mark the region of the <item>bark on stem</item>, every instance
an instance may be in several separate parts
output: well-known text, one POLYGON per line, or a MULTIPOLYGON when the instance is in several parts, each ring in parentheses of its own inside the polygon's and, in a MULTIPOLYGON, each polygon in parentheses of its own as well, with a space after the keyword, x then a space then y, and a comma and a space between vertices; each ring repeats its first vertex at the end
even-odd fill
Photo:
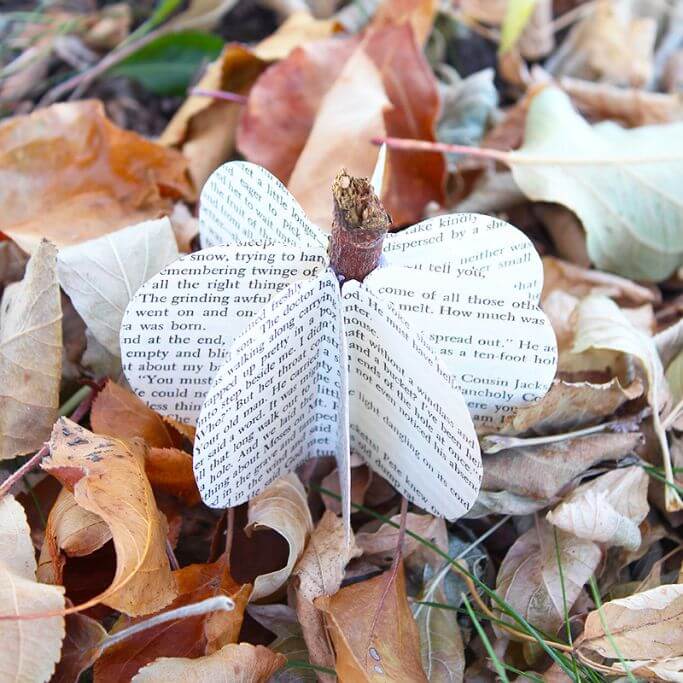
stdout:
POLYGON ((356 280, 361 281, 378 265, 381 256, 384 236, 391 224, 391 219, 380 200, 375 194, 368 178, 353 177, 343 169, 337 176, 333 184, 334 215, 329 250, 331 267, 342 280, 356 280))

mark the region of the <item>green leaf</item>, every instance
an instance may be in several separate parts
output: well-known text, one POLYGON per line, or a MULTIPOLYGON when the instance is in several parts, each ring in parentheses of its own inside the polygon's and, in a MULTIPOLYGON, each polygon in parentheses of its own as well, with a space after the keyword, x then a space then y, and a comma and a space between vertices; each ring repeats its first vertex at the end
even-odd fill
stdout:
POLYGON ((223 46, 223 40, 216 35, 195 31, 185 31, 162 36, 146 45, 116 66, 109 73, 113 75, 125 76, 136 80, 153 93, 161 95, 184 94, 188 86, 203 63, 214 60, 219 54, 223 46))
POLYGON ((632 279, 660 282, 683 264, 683 123, 647 126, 634 129, 624 129, 610 121, 591 126, 573 108, 568 97, 557 88, 547 87, 533 98, 528 112, 523 146, 506 157, 519 188, 532 200, 559 203, 573 211, 581 221, 586 231, 589 256, 597 267, 632 279))
POLYGON ((503 54, 511 49, 515 45, 531 17, 537 0, 509 0, 507 5, 506 12, 501 28, 501 38, 499 48, 499 54, 503 54))

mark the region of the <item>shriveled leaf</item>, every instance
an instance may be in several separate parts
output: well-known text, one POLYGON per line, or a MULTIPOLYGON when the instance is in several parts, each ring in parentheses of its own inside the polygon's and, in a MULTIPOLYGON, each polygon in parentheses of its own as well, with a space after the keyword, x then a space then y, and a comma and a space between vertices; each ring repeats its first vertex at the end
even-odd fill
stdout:
POLYGON ((609 636, 605 632, 598 610, 589 613, 585 623, 584 631, 576 646, 597 652, 602 656, 615 659, 659 659, 677 656, 683 647, 683 584, 667 584, 624 598, 604 603, 602 607, 603 618, 609 630, 609 636))
POLYGON ((528 113, 523 147, 508 156, 516 182, 531 200, 560 203, 577 214, 586 230, 589 256, 597 267, 636 280, 659 281, 669 276, 683 261, 683 204, 680 200, 677 183, 683 166, 683 123, 669 124, 626 130, 609 121, 591 126, 572 108, 569 98, 556 88, 547 87, 533 98, 528 113))
POLYGON ((214 653, 197 659, 173 658, 161 658, 143 668, 132 680, 136 683, 168 683, 168 681, 177 681, 185 683, 202 683, 206 681, 228 681, 236 683, 267 683, 276 671, 286 663, 285 657, 263 646, 241 643, 227 645, 214 653))
MULTIPOLYGON (((400 514, 391 518, 394 525, 386 523, 371 530, 359 530, 356 536, 356 543, 366 558, 382 562, 391 562, 398 542, 399 530, 395 525, 400 524, 400 514)), ((433 542, 444 551, 448 549, 448 539, 444 520, 427 514, 408 513, 406 517, 406 529, 433 542)), ((404 540, 402 556, 407 559, 414 552, 424 547, 413 536, 407 535, 404 540)), ((369 523, 369 527, 377 527, 375 523, 369 523)))
POLYGON ((75 613, 66 616, 66 633, 63 643, 61 655, 54 674, 50 681, 52 683, 73 683, 79 680, 80 674, 92 666, 102 652, 102 646, 107 636, 107 632, 98 621, 80 613, 75 613))
MULTIPOLYGON (((647 380, 647 397, 653 413, 653 425, 658 439, 667 480, 673 484, 673 476, 670 453, 660 418, 660 412, 665 408, 664 404, 668 399, 668 391, 661 361, 654 340, 643 332, 635 328, 621 312, 615 303, 605 297, 591 296, 581 302, 576 311, 576 330, 573 350, 573 354, 579 354, 595 349, 622 354, 626 354, 636 358, 641 365, 647 380)), ((665 486, 666 507, 669 511, 683 509, 683 503, 677 491, 672 486, 665 486)))
POLYGON ((282 587, 291 574, 294 566, 303 553, 308 537, 313 528, 313 524, 304 488, 296 475, 292 473, 278 479, 261 493, 249 501, 247 533, 258 532, 259 528, 270 528, 283 536, 289 545, 289 554, 286 566, 277 571, 256 577, 251 599, 256 600, 270 595, 282 587))
MULTIPOLYGON (((109 647, 95 665, 96 681, 103 683, 129 680, 143 667, 160 657, 180 656, 192 659, 213 653, 225 645, 237 642, 244 612, 251 588, 248 584, 240 586, 231 578, 224 558, 216 562, 209 564, 192 564, 173 572, 178 588, 178 597, 161 612, 166 612, 187 605, 194 604, 211 597, 224 595, 233 599, 235 606, 234 610, 211 612, 163 623, 139 632, 109 647)), ((114 634, 142 620, 121 617, 110 632, 114 634)))
MULTIPOLYGON (((0 500, 0 613, 4 616, 21 616, 44 613, 58 612, 64 608, 63 588, 59 586, 49 586, 35 582, 36 563, 27 520, 22 506, 9 494, 0 500)), ((60 616, 22 621, 10 619, 0 620, 0 634, 3 655, 0 661, 0 680, 21 683, 35 683, 49 680, 60 657, 61 644, 65 634, 64 618, 60 616)))
POLYGON ((130 300, 140 286, 179 256, 176 242, 168 217, 157 220, 144 222, 62 250, 58 257, 58 271, 60 283, 95 338, 114 356, 120 356, 119 332, 124 311, 130 300))
POLYGON ((649 680, 670 681, 676 683, 683 681, 683 657, 672 657, 658 660, 647 660, 619 662, 614 663, 615 667, 624 671, 630 671, 634 676, 649 680))
POLYGON ((604 384, 586 382, 568 382, 561 380, 555 380, 550 389, 538 403, 518 409, 515 415, 506 418, 501 434, 520 434, 531 431, 535 434, 561 433, 592 425, 611 415, 625 403, 641 396, 644 390, 642 383, 636 380, 624 388, 616 377, 604 384))
POLYGON ((145 445, 141 440, 122 441, 94 434, 65 418, 61 418, 54 427, 50 443, 50 456, 43 461, 42 466, 71 490, 77 504, 100 517, 110 528, 117 556, 116 574, 107 591, 88 602, 95 604, 101 602, 126 614, 134 616, 157 611, 176 598, 177 590, 166 555, 166 525, 163 516, 157 508, 152 490, 144 473, 145 445))
POLYGON ((32 252, 45 236, 59 247, 76 244, 171 211, 174 199, 193 200, 195 193, 186 173, 186 163, 178 152, 166 149, 131 132, 118 128, 106 118, 101 102, 88 100, 54 105, 24 116, 13 117, 0 123, 0 227, 26 251, 32 252))
MULTIPOLYGON (((361 549, 357 547, 352 537, 347 544, 344 521, 328 510, 323 516, 313 532, 302 556, 293 570, 291 583, 297 614, 309 653, 311 663, 330 668, 334 668, 334 655, 324 623, 323 615, 313 604, 314 599, 323 596, 332 596, 339 590, 347 563, 353 558, 361 555, 361 549)), ((322 680, 332 680, 328 675, 318 674, 322 680)))
POLYGON ((602 461, 617 461, 633 452, 642 442, 641 433, 600 433, 591 435, 534 446, 505 449, 493 455, 483 455, 484 473, 482 488, 486 491, 504 491, 538 499, 549 499, 556 495, 568 484, 585 471, 602 461))
POLYGON ((616 546, 622 546, 630 550, 636 550, 641 544, 640 524, 645 518, 649 510, 647 495, 649 477, 641 467, 635 466, 611 471, 578 487, 559 505, 547 514, 547 518, 552 524, 580 538, 616 546))
POLYGON ((48 436, 58 412, 62 359, 62 339, 60 295, 56 272, 56 250, 50 243, 42 241, 29 261, 23 281, 6 287, 0 303, 0 383, 3 387, 0 398, 0 461, 39 449, 48 436))
POLYGON ((63 488, 51 509, 47 520, 37 573, 40 580, 46 583, 59 584, 63 582, 63 567, 67 557, 83 557, 95 552, 111 539, 110 527, 97 515, 80 506, 68 490, 63 488))
MULTIPOLYGON (((419 629, 422 663, 424 671, 430 683, 462 683, 465 664, 464 646, 457 617, 457 611, 433 607, 428 605, 419 605, 414 608, 415 619, 419 629)), ((445 593, 440 586, 430 597, 430 601, 444 604, 448 603, 445 593)))
POLYGON ((129 390, 110 380, 98 394, 92 405, 90 417, 91 426, 96 433, 127 439, 140 436, 150 447, 161 449, 177 447, 182 443, 176 430, 158 414, 129 390))
POLYGON ((419 634, 407 600, 404 571, 401 563, 396 574, 388 587, 390 571, 368 580, 345 587, 331 597, 317 598, 314 603, 324 614, 336 653, 336 670, 340 680, 357 681, 427 681, 421 666, 419 634))
MULTIPOLYGON (((594 573, 601 559, 601 551, 595 543, 581 539, 560 530, 555 530, 546 520, 538 520, 532 528, 517 539, 503 559, 496 581, 496 590, 499 596, 513 607, 533 625, 550 634, 555 634, 564 621, 565 609, 563 597, 561 572, 563 577, 567 611, 571 609, 585 584, 594 573), (561 569, 558 564, 558 553, 561 569)), ((509 621, 509 617, 501 615, 502 620, 509 621)))

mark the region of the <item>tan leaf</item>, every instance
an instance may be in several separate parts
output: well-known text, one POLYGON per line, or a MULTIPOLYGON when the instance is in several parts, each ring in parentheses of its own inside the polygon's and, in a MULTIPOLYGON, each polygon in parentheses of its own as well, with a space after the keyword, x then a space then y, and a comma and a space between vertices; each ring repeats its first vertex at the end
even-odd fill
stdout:
POLYGON ((623 598, 604 603, 602 607, 603 618, 609 630, 609 636, 605 633, 600 616, 597 610, 590 612, 586 620, 583 634, 575 645, 598 652, 601 656, 617 659, 660 659, 677 656, 683 649, 683 584, 661 586, 623 598))
POLYGON ((418 44, 424 45, 431 32, 439 3, 435 0, 385 0, 380 5, 373 18, 373 26, 378 27, 388 24, 401 24, 406 22, 410 23, 418 44))
MULTIPOLYGON (((564 621, 565 610, 560 569, 557 556, 559 552, 566 599, 566 609, 570 610, 585 584, 594 573, 601 559, 601 551, 595 543, 577 538, 560 530, 556 530, 546 520, 537 520, 536 524, 516 540, 502 561, 496 582, 496 590, 499 596, 513 607, 533 625, 553 636, 564 621), (557 550, 555 540, 555 530, 557 541, 557 550)), ((501 614, 502 620, 509 621, 509 617, 501 614)))
POLYGON ((325 613, 325 617, 336 653, 336 671, 341 681, 385 681, 426 683, 427 679, 422 671, 418 628, 411 613, 406 594, 404 571, 401 563, 391 586, 387 585, 390 571, 368 580, 345 587, 333 596, 317 598, 313 604, 325 613))
POLYGON ((242 643, 226 645, 215 653, 195 659, 175 658, 160 658, 143 668, 132 680, 136 683, 167 683, 172 680, 181 683, 204 683, 208 681, 223 681, 233 683, 267 683, 273 674, 285 664, 286 660, 285 656, 274 652, 263 646, 242 643))
POLYGON ((180 446, 182 441, 176 430, 159 415, 133 393, 110 380, 94 400, 90 415, 91 425, 95 433, 126 439, 140 437, 152 448, 171 448, 180 446))
POLYGON ((623 664, 620 662, 615 662, 613 666, 624 671, 629 670, 633 675, 647 680, 670 681, 676 683, 683 681, 683 658, 681 656, 656 660, 625 661, 623 664))
POLYGON ((180 256, 169 219, 163 218, 158 220, 143 222, 61 250, 58 256, 58 272, 60 284, 85 322, 94 338, 114 356, 120 356, 119 334, 124 311, 130 300, 140 286, 180 256))
POLYGON ((145 459, 145 471, 150 483, 154 488, 165 492, 181 500, 188 506, 193 506, 199 503, 201 499, 193 470, 192 456, 183 450, 172 448, 151 448, 148 452, 145 459))
POLYGON ((116 572, 112 583, 106 591, 91 600, 88 604, 102 603, 132 616, 158 611, 174 599, 177 591, 166 554, 166 538, 165 519, 157 508, 152 490, 144 473, 145 444, 137 439, 126 441, 96 435, 65 418, 61 418, 54 427, 50 443, 50 456, 43 461, 42 467, 73 492, 74 499, 81 507, 99 516, 110 528, 117 556, 116 572))
POLYGON ((625 403, 641 396, 644 390, 642 383, 636 379, 624 389, 616 377, 604 384, 586 382, 568 382, 561 380, 555 380, 550 389, 539 402, 517 410, 516 414, 505 419, 504 428, 498 433, 507 434, 521 434, 530 430, 539 435, 566 432, 598 423, 604 418, 612 415, 625 403))
POLYGON ((62 570, 65 562, 62 552, 68 557, 83 557, 95 552, 111 539, 111 532, 107 524, 97 515, 80 506, 68 490, 64 487, 51 508, 48 518, 38 566, 37 575, 42 582, 54 584, 63 584, 62 570))
MULTIPOLYGON (((356 535, 356 543, 366 558, 373 558, 385 562, 389 562, 393 559, 399 535, 399 529, 395 526, 384 522, 379 528, 375 528, 371 531, 360 530, 356 535)), ((406 529, 433 542, 445 552, 448 548, 448 539, 444 520, 427 514, 408 513, 406 517, 406 529)), ((422 544, 410 535, 405 536, 402 554, 404 558, 410 557, 412 553, 422 548, 422 544)), ((400 523, 400 515, 393 515, 392 522, 396 525, 400 523)), ((376 527, 376 523, 370 523, 368 527, 376 527)))
MULTIPOLYGON (((36 563, 26 515, 21 505, 9 494, 0 499, 0 613, 4 616, 17 616, 42 613, 57 612, 64 608, 63 587, 46 585, 35 582, 36 563)), ((4 654, 0 660, 0 680, 18 683, 32 683, 48 681, 60 656, 61 645, 65 634, 64 618, 60 616, 28 620, 0 619, 0 637, 4 654)))
POLYGON ((24 278, 21 282, 10 285, 4 290, 0 306, 0 383, 3 387, 0 398, 0 460, 12 458, 38 449, 47 438, 58 411, 62 360, 62 339, 60 294, 56 273, 56 251, 53 245, 44 241, 38 247, 33 257, 29 260, 24 278))
POLYGON ((296 475, 292 473, 277 480, 262 492, 249 501, 247 533, 250 534, 262 528, 270 528, 283 536, 289 545, 289 554, 286 566, 274 572, 259 576, 255 580, 251 600, 257 600, 272 594, 283 586, 291 574, 296 563, 304 551, 307 539, 313 528, 313 524, 304 488, 296 475))
POLYGON ((642 441, 641 433, 600 433, 583 437, 564 440, 542 445, 506 449, 495 454, 483 456, 484 472, 482 487, 485 491, 505 491, 539 499, 549 499, 556 495, 569 483, 588 469, 602 461, 616 461, 632 452, 642 441))
POLYGON ((658 302, 660 296, 657 290, 640 285, 626 278, 592 269, 584 268, 560 259, 545 255, 543 259, 543 265, 544 275, 541 302, 547 297, 550 292, 558 289, 579 298, 583 298, 589 295, 601 295, 611 298, 624 305, 634 306, 658 302))
MULTIPOLYGON (((315 598, 334 595, 340 588, 346 565, 351 559, 360 555, 361 551, 356 545, 353 537, 346 543, 344 524, 342 518, 327 510, 314 530, 303 554, 293 570, 291 583, 297 614, 312 663, 329 668, 334 668, 334 655, 324 623, 323 614, 312 604, 315 598)), ((318 673, 319 680, 333 680, 329 675, 318 673)))
POLYGON ((178 152, 166 149, 131 132, 118 128, 105 117, 103 105, 94 99, 53 105, 23 116, 16 116, 0 123, 0 227, 26 251, 32 252, 44 236, 60 247, 78 243, 160 215, 170 213, 174 200, 181 198, 193 201, 195 193, 186 173, 186 162, 178 152))
POLYGON ((559 505, 547 514, 547 518, 552 524, 580 538, 616 546, 622 546, 630 550, 636 550, 641 544, 640 524, 645 518, 649 510, 647 499, 649 477, 641 467, 635 466, 608 472, 578 487, 559 505))

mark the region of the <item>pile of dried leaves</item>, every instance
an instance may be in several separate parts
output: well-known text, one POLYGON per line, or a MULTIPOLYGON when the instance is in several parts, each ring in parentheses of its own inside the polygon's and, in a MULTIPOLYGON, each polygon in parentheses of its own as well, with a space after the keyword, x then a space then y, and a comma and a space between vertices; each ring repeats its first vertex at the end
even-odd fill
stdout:
POLYGON ((88 14, 65 2, 0 15, 0 106, 7 117, 0 122, 0 456, 5 463, 0 502, 0 681, 171 681, 367 681, 603 680, 615 677, 683 681, 683 579, 678 528, 683 519, 683 326, 683 3, 618 0, 404 0, 225 2, 164 0, 146 17, 135 16, 137 3, 108 4, 88 14), (215 512, 201 503, 192 472, 193 430, 156 414, 124 386, 118 337, 123 311, 138 286, 195 244, 197 192, 217 165, 239 155, 276 173, 319 226, 330 225, 330 182, 341 167, 365 177, 373 171, 379 139, 388 141, 388 172, 383 195, 396 229, 440 212, 473 211, 502 216, 529 234, 543 257, 545 276, 542 305, 556 332, 561 361, 553 388, 540 402, 509 417, 503 430, 481 435, 485 480, 469 516, 453 524, 411 509, 401 562, 396 562, 400 498, 381 477, 359 463, 352 470, 354 542, 345 546, 334 462, 312 462, 237 509, 215 512), (159 128, 177 107, 157 142, 139 135, 159 128), (229 42, 242 28, 255 43, 229 42), (178 96, 194 78, 197 86, 183 103, 178 96))

